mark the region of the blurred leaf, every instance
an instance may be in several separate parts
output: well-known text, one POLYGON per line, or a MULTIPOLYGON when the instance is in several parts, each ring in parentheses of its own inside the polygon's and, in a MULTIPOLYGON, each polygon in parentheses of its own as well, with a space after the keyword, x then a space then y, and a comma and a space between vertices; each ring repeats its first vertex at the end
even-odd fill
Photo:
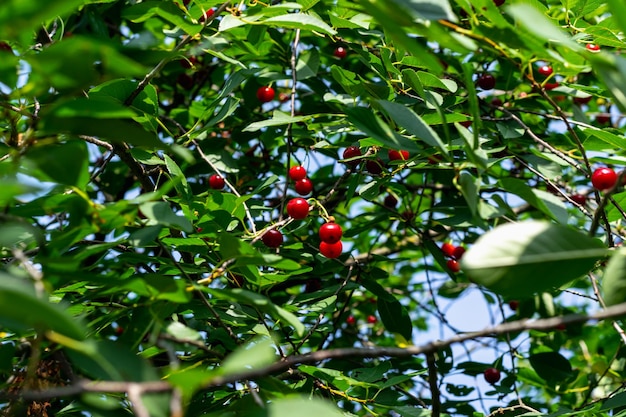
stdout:
POLYGON ((556 382, 565 380, 571 376, 573 372, 570 362, 563 356, 556 352, 543 352, 531 355, 528 359, 534 369, 540 377, 548 381, 552 381, 556 382))
POLYGON ((4 273, 0 273, 0 324, 12 330, 19 330, 34 329, 39 331, 51 330, 71 338, 81 340, 85 338, 86 332, 82 322, 65 311, 65 306, 61 304, 53 304, 48 301, 37 296, 34 288, 25 282, 4 273))
POLYGON ((273 26, 287 28, 315 31, 332 36, 336 34, 336 31, 329 26, 324 22, 315 16, 302 13, 296 14, 286 14, 272 17, 263 21, 263 23, 273 26))
POLYGON ((537 293, 557 288, 589 272, 596 262, 607 254, 607 249, 599 240, 589 237, 567 226, 557 225, 541 221, 526 221, 522 222, 505 224, 497 227, 481 236, 476 242, 464 255, 462 261, 462 269, 471 280, 503 296, 518 299, 537 293))
POLYGON ((601 288, 603 293, 604 300, 607 306, 609 306, 626 302, 626 248, 619 247, 612 255, 604 271, 601 288))
POLYGON ((21 35, 30 34, 44 22, 48 21, 66 13, 79 6, 85 1, 81 0, 62 0, 50 2, 42 2, 38 0, 3 0, 0 4, 0 39, 16 39, 21 35))
POLYGON ((230 375, 261 368, 274 363, 278 358, 276 354, 273 342, 270 337, 257 337, 248 343, 242 346, 228 356, 221 364, 220 371, 222 375, 230 375))
POLYGON ((394 333, 398 333, 404 337, 407 341, 411 340, 412 330, 412 324, 408 312, 404 306, 395 298, 393 300, 386 298, 378 298, 377 305, 378 311, 386 330, 394 333))
POLYGON ((298 397, 287 397, 272 401, 268 406, 267 411, 267 417, 292 417, 296 415, 299 417, 345 417, 343 413, 335 406, 331 403, 321 399, 316 398, 298 397))

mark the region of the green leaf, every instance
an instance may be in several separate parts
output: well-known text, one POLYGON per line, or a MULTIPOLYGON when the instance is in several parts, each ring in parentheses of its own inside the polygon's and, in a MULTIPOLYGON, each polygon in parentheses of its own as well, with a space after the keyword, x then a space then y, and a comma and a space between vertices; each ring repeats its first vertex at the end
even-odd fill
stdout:
POLYGON ((382 321, 386 329, 391 332, 400 334, 407 340, 411 340, 412 330, 412 324, 407 310, 394 296, 393 300, 386 298, 378 298, 377 307, 382 321))
POLYGON ((451 8, 448 0, 392 0, 391 3, 393 3, 416 14, 420 18, 430 20, 438 20, 442 19, 450 21, 457 21, 456 17, 451 8))
POLYGON ((334 36, 337 32, 322 20, 314 16, 302 13, 298 13, 296 14, 286 14, 272 17, 263 21, 264 24, 267 24, 272 26, 305 30, 316 31, 327 35, 334 36))
POLYGON ((626 302, 626 248, 621 247, 614 253, 613 253, 605 269, 602 281, 602 288, 604 300, 607 306, 609 306, 626 302))
POLYGON ((443 142, 435 131, 417 115, 414 111, 403 105, 392 102, 381 100, 377 101, 392 119, 400 126, 406 129, 411 134, 427 143, 429 145, 438 148, 443 155, 448 155, 447 149, 443 142))
POLYGON ((22 330, 35 329, 39 331, 51 330, 73 339, 84 340, 86 331, 81 321, 67 313, 66 308, 63 304, 53 304, 37 295, 34 288, 26 282, 4 273, 0 273, 0 325, 13 330, 22 330))
MULTIPOLYGON (((123 105, 138 87, 138 82, 126 79, 119 79, 106 82, 92 88, 89 93, 90 99, 105 98, 111 98, 123 105)), ((154 86, 149 84, 144 87, 131 104, 131 108, 136 109, 148 114, 155 116, 158 114, 158 108, 159 104, 156 90, 154 86)))
POLYGON ((534 370, 536 371, 539 376, 547 381, 559 382, 571 377, 573 373, 570 362, 560 354, 556 352, 539 352, 541 353, 534 354, 529 357, 529 361, 534 370))
POLYGON ((277 399, 268 404, 267 411, 267 417, 318 417, 322 416, 327 417, 345 417, 343 413, 333 404, 324 400, 313 397, 313 398, 297 396, 277 399))
POLYGON ((191 222, 186 218, 175 214, 169 204, 162 202, 148 202, 141 204, 139 208, 144 215, 154 224, 159 224, 182 230, 189 233, 193 230, 191 222))
POLYGON ((499 226, 480 237, 477 241, 464 255, 461 263, 462 269, 472 281, 485 287, 503 296, 517 299, 557 288, 589 272, 597 261, 607 254, 607 250, 603 243, 596 239, 587 236, 567 226, 553 224, 542 221, 526 221, 517 223, 511 223, 499 226))
POLYGON ((517 3, 507 7, 507 12, 513 16, 523 27, 537 38, 547 42, 557 43, 568 47, 574 50, 583 50, 576 42, 575 43, 567 33, 563 31, 554 24, 540 11, 531 4, 517 3))
POLYGON ((268 337, 257 337, 239 348, 228 356, 221 364, 220 371, 221 375, 229 375, 264 367, 273 363, 277 360, 277 357, 272 339, 268 337))
POLYGON ((48 180, 70 186, 75 186, 81 189, 85 188, 89 180, 89 157, 86 143, 82 141, 73 140, 62 143, 39 146, 34 146, 30 148, 27 154, 27 160, 33 163, 38 170, 43 174, 42 180, 48 180))
POLYGON ((74 9, 82 4, 84 0, 62 0, 50 2, 42 2, 38 0, 3 0, 0 4, 0 39, 17 39, 21 34, 25 37, 24 41, 28 41, 27 34, 32 36, 32 32, 37 28, 41 26, 42 22, 46 22, 74 9))
POLYGON ((360 107, 350 108, 345 109, 348 118, 354 125, 358 129, 373 139, 378 145, 393 149, 402 149, 417 153, 420 149, 413 141, 406 138, 394 131, 369 109, 360 107))
POLYGON ((175 187, 178 192, 187 199, 191 198, 192 192, 187 181, 186 177, 183 172, 173 159, 166 154, 165 153, 164 158, 166 166, 172 178, 175 183, 175 187))

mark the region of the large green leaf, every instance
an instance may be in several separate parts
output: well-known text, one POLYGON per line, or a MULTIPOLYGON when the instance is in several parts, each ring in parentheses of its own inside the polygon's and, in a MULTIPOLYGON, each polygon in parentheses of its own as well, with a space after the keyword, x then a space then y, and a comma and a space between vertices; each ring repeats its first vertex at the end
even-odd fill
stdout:
POLYGON ((602 290, 605 303, 609 306, 621 303, 626 301, 626 248, 621 247, 612 255, 605 269, 602 281, 602 290))
POLYGON ((412 332, 412 324, 408 312, 404 306, 394 297, 393 299, 387 298, 378 298, 377 304, 378 312, 385 327, 388 331, 400 334, 405 340, 410 341, 412 332))
POLYGON ((553 224, 542 221, 526 221, 517 223, 511 223, 496 227, 479 238, 463 257, 461 267, 472 281, 506 297, 520 298, 557 288, 589 272, 597 261, 607 254, 607 249, 601 241, 587 236, 567 226, 553 224))
POLYGON ((299 417, 344 417, 344 414, 334 405, 321 399, 315 398, 299 397, 288 397, 272 401, 268 406, 267 411, 267 417, 292 417, 297 415, 299 417))
POLYGON ((89 157, 86 142, 75 140, 62 143, 39 146, 32 147, 27 154, 27 160, 33 163, 36 170, 43 175, 37 175, 36 171, 34 175, 42 180, 47 180, 70 186, 76 186, 82 189, 86 186, 89 180, 89 157))
POLYGON ((277 357, 272 340, 268 337, 264 336, 252 340, 239 348, 228 356, 222 363, 220 369, 221 374, 227 375, 247 371, 253 369, 257 369, 268 365, 276 361, 277 357))
POLYGON ((571 364, 567 359, 557 352, 539 352, 541 353, 534 354, 529 357, 529 361, 534 369, 540 377, 548 381, 553 381, 557 382, 569 378, 573 373, 571 364))
POLYGON ((86 330, 81 321, 67 313, 63 304, 53 304, 44 299, 44 295, 38 296, 33 286, 24 281, 0 272, 0 324, 11 330, 20 330, 35 329, 39 331, 51 330, 74 339, 81 340, 85 338, 86 330))

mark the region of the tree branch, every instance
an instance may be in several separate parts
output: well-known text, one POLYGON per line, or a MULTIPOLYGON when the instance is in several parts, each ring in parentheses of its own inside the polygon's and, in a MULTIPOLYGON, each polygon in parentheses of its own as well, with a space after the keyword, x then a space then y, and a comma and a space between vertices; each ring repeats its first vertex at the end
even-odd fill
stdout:
MULTIPOLYGON (((460 334, 445 340, 433 341, 423 345, 404 348, 388 347, 360 348, 342 348, 317 351, 301 355, 291 356, 267 366, 231 375, 216 375, 203 385, 204 389, 213 388, 241 381, 252 380, 272 374, 283 372, 302 364, 317 363, 330 359, 353 358, 403 357, 434 353, 441 349, 457 343, 461 343, 473 339, 496 336, 509 333, 532 330, 552 330, 562 324, 566 325, 594 320, 606 320, 626 315, 626 302, 589 315, 577 314, 535 320, 529 319, 520 320, 489 327, 479 331, 460 334)), ((23 391, 17 395, 10 394, 5 391, 0 394, 0 399, 22 398, 26 400, 39 400, 51 398, 72 396, 87 392, 128 392, 132 390, 142 393, 171 391, 174 387, 166 381, 130 382, 103 381, 98 382, 84 380, 69 386, 54 388, 43 391, 23 391)))

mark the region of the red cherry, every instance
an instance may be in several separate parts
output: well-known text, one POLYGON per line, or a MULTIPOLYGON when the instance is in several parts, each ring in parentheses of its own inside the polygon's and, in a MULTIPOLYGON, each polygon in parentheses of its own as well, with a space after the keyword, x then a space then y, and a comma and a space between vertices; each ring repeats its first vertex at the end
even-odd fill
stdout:
MULTIPOLYGON (((346 159, 357 158, 363 155, 362 154, 359 147, 355 146, 351 146, 347 148, 346 148, 343 153, 343 159, 346 159)), ((359 159, 355 159, 347 162, 346 163, 353 168, 359 165, 360 161, 359 159)))
MULTIPOLYGON (((544 84, 545 91, 546 90, 552 90, 558 87, 559 85, 558 81, 553 83, 548 83, 544 84)), ((563 100, 559 100, 557 101, 561 101, 563 100)))
POLYGON ((356 324, 356 318, 352 315, 351 315, 347 317, 346 322, 348 325, 352 326, 356 324))
POLYGON ((489 368, 484 371, 484 377, 487 382, 491 384, 494 384, 500 380, 500 372, 498 369, 494 368, 489 368))
POLYGON ((458 261, 453 259, 449 259, 446 264, 449 269, 454 273, 457 273, 461 270, 460 265, 458 261))
POLYGON ((555 328, 557 330, 561 331, 565 331, 567 328, 567 326, 563 323, 558 324, 555 328))
POLYGON ((448 242, 446 242, 442 244, 441 249, 445 256, 449 257, 453 257, 454 255, 455 246, 452 244, 448 242))
POLYGON ((217 190, 223 189, 225 185, 225 181, 223 177, 219 175, 215 174, 214 174, 209 177, 209 184, 210 188, 217 190))
POLYGON ((275 92, 273 88, 268 86, 264 87, 261 87, 258 89, 256 94, 259 101, 263 103, 271 102, 274 98, 275 96, 275 92))
POLYGON ((299 195, 305 196, 311 193, 313 189, 313 185, 311 181, 307 178, 303 178, 303 179, 296 181, 294 187, 296 191, 299 195))
POLYGON ((489 74, 485 74, 478 78, 477 83, 477 84, 481 89, 486 90, 490 90, 494 88, 496 83, 495 77, 489 74))
POLYGON ((395 150, 389 150, 388 152, 388 156, 390 161, 402 160, 406 160, 408 159, 410 155, 408 151, 404 150, 399 150, 401 151, 395 150))
POLYGON ((452 255, 456 260, 460 260, 465 252, 467 250, 462 246, 456 246, 453 251, 453 255, 452 255))
POLYGON ((341 226, 333 222, 327 222, 321 226, 319 232, 319 236, 321 241, 327 243, 332 244, 336 243, 340 241, 342 236, 342 230, 341 226))
POLYGON ((290 168, 289 173, 289 177, 294 181, 305 179, 307 175, 306 169, 304 167, 300 166, 294 166, 290 168))
POLYGON ((503 3, 504 5, 505 0, 493 0, 494 4, 498 7, 500 7, 503 3))
POLYGON ((601 125, 605 125, 610 124, 611 120, 611 117, 609 113, 600 113, 602 114, 598 114, 595 119, 597 123, 601 125))
POLYGON ((518 309, 519 305, 519 301, 515 300, 512 300, 508 302, 509 308, 514 311, 516 311, 518 309))
POLYGON ((551 66, 545 65, 543 66, 541 66, 538 70, 539 74, 540 74, 547 77, 548 76, 550 76, 553 72, 553 70, 551 66))
MULTIPOLYGON (((6 42, 2 41, 1 43, 0 41, 0 51, 7 52, 8 52, 14 55, 13 50, 10 45, 6 42)), ((67 33, 66 36, 67 38, 67 33)))
POLYGON ((290 99, 291 95, 284 92, 280 92, 279 94, 279 98, 278 98, 281 103, 287 102, 290 99))
POLYGON ((382 161, 378 158, 375 160, 371 159, 366 161, 366 168, 368 172, 372 175, 380 175, 382 172, 382 161))
POLYGON ((595 53, 600 51, 600 46, 596 44, 586 44, 586 49, 590 51, 595 53))
POLYGON ((395 208, 398 202, 398 201, 393 195, 389 194, 385 197, 385 198, 383 203, 385 207, 390 208, 395 208))
POLYGON ((467 128, 469 128, 472 124, 472 120, 465 120, 458 123, 462 124, 461 125, 467 128))
POLYGON ((328 243, 322 241, 319 246, 320 253, 324 256, 331 259, 337 258, 341 255, 343 248, 342 242, 340 241, 333 243, 328 243))
POLYGON ((503 105, 503 103, 501 99, 497 97, 496 97, 492 99, 490 103, 492 106, 499 107, 503 105))
POLYGON ((283 234, 279 231, 275 229, 270 229, 262 236, 262 240, 265 245, 271 248, 276 248, 280 246, 283 242, 283 234))
POLYGON ((581 105, 589 103, 593 97, 590 95, 586 97, 574 97, 573 100, 575 104, 581 105))
POLYGON ((597 189, 601 191, 610 189, 614 186, 616 182, 618 177, 614 170, 610 168, 606 167, 602 167, 595 170, 592 175, 591 178, 592 185, 597 189))
POLYGON ((124 333, 124 328, 120 326, 118 326, 115 330, 116 335, 120 336, 121 335, 124 333))
POLYGON ((342 59, 346 57, 347 55, 347 51, 344 47, 340 46, 338 46, 335 50, 333 54, 336 57, 340 59, 342 59))
POLYGON ((193 67, 198 63, 198 59, 196 57, 192 56, 191 56, 186 59, 182 59, 179 61, 181 66, 184 68, 189 69, 193 67))
POLYGON ((368 315, 367 319, 366 319, 368 323, 373 324, 377 323, 378 319, 373 315, 368 315))
POLYGON ((200 22, 204 22, 211 17, 212 17, 215 12, 213 9, 210 9, 206 11, 203 16, 202 15, 199 19, 200 22))
POLYGON ((585 206, 587 197, 585 195, 581 194, 574 194, 570 196, 570 199, 576 203, 581 206, 585 206))
POLYGON ((294 219, 302 219, 306 218, 309 212, 309 203, 303 198, 292 198, 287 204, 287 211, 288 215, 294 219))

